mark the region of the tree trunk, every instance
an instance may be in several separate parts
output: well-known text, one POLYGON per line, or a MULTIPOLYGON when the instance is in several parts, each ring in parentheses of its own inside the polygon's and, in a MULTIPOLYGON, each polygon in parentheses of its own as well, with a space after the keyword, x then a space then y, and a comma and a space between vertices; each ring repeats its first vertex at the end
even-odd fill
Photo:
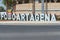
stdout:
POLYGON ((33 14, 35 14, 35 0, 33 0, 32 11, 33 14))
POLYGON ((6 13, 8 9, 8 0, 6 2, 6 13))

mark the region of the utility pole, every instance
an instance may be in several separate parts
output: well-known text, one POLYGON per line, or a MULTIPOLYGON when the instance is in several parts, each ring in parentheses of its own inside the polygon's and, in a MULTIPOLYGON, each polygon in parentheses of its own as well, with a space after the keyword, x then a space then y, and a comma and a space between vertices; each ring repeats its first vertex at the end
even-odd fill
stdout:
POLYGON ((44 13, 44 0, 41 0, 42 4, 41 9, 42 7, 42 13, 44 13))
POLYGON ((46 1, 46 15, 48 11, 48 5, 47 0, 46 1))

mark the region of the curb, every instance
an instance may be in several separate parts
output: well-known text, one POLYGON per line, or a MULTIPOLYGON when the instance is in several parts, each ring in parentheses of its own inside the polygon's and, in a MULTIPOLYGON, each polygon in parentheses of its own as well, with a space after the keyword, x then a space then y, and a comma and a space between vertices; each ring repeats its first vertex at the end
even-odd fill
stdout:
POLYGON ((48 21, 50 22, 45 21, 41 22, 42 21, 0 21, 0 25, 60 25, 60 21, 52 22, 48 21))

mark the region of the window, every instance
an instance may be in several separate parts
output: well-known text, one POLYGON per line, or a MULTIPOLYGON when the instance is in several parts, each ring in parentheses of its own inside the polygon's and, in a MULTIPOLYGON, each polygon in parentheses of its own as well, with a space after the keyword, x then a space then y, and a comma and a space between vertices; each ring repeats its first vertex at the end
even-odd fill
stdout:
POLYGON ((46 1, 49 2, 51 0, 44 0, 45 3, 46 1))
MULTIPOLYGON (((44 0, 45 3, 47 1, 48 3, 51 2, 51 3, 60 2, 60 0, 48 0, 44 0)), ((41 3, 41 0, 38 1, 41 3)))
MULTIPOLYGON (((50 2, 54 2, 54 0, 48 0, 44 0, 45 3, 47 1, 49 3, 50 2)), ((39 0, 39 2, 40 4, 42 0, 39 0)))
POLYGON ((47 1, 47 3, 52 2, 54 2, 54 0, 48 0, 44 0, 45 3, 47 1))
POLYGON ((57 0, 57 2, 60 2, 60 0, 57 0))
POLYGON ((54 3, 54 0, 51 0, 52 3, 54 3))
POLYGON ((19 1, 18 4, 22 4, 22 1, 19 1))
POLYGON ((18 0, 18 4, 22 4, 22 1, 20 0, 18 0))
POLYGON ((41 0, 39 0, 39 3, 41 3, 41 0))
POLYGON ((29 3, 29 0, 25 0, 25 3, 29 3))
POLYGON ((29 0, 18 0, 18 4, 20 4, 29 3, 29 0))

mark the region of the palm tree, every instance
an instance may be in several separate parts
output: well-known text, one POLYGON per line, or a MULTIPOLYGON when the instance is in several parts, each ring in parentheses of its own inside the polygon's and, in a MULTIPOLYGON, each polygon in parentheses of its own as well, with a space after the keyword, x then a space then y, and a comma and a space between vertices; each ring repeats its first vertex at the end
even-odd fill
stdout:
POLYGON ((2 2, 7 8, 8 9, 10 7, 12 7, 12 2, 13 4, 12 0, 3 0, 3 2, 2 2))
POLYGON ((3 3, 6 7, 6 0, 3 0, 2 4, 3 3))
POLYGON ((14 0, 8 0, 7 3, 8 1, 8 5, 11 9, 12 8, 16 5, 16 1, 14 0))
POLYGON ((13 3, 12 0, 7 0, 6 4, 7 4, 8 7, 6 8, 11 8, 13 3))
POLYGON ((3 7, 2 6, 0 7, 0 12, 2 10, 2 11, 6 11, 5 7, 6 7, 6 0, 2 0, 2 5, 4 5, 3 7), (2 9, 3 9, 3 10, 2 9))

